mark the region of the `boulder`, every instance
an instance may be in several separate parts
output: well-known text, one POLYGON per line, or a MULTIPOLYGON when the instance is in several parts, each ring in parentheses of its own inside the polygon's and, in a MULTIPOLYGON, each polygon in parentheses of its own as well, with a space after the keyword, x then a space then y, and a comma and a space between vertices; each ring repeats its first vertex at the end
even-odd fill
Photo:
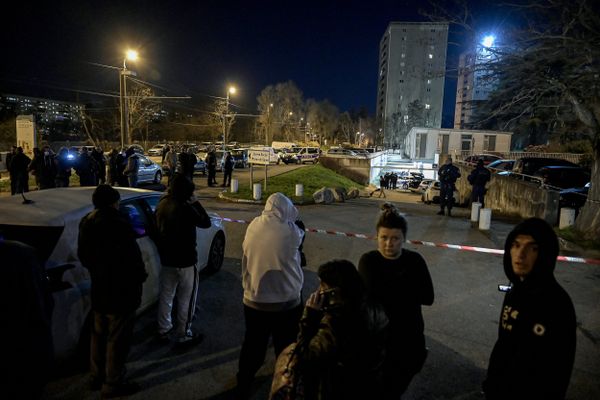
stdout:
POLYGON ((346 196, 346 198, 351 199, 357 198, 360 196, 360 192, 358 188, 354 187, 351 187, 347 193, 346 196))
POLYGON ((331 188, 334 198, 336 202, 344 202, 347 197, 346 189, 342 187, 334 187, 336 188, 331 188))
POLYGON ((314 193, 313 196, 314 201, 318 204, 321 203, 326 204, 333 203, 334 201, 334 196, 333 191, 329 188, 323 187, 314 193))

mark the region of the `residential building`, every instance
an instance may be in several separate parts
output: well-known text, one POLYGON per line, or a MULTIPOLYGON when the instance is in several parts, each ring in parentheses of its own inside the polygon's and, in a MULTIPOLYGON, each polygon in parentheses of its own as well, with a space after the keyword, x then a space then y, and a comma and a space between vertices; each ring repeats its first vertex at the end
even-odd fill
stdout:
POLYGON ((406 154, 413 160, 434 160, 436 154, 441 155, 465 155, 487 153, 505 153, 510 152, 512 132, 484 130, 446 129, 418 127, 414 127, 410 131, 405 140, 404 146, 406 154))
POLYGON ((454 123, 454 129, 468 129, 473 127, 474 121, 474 112, 478 104, 486 100, 495 87, 495 80, 489 72, 488 63, 493 62, 494 54, 493 47, 493 37, 489 36, 484 39, 484 43, 475 45, 475 50, 467 51, 460 55, 459 62, 454 123))
POLYGON ((413 126, 441 128, 448 36, 448 24, 427 22, 390 22, 380 42, 378 89, 376 110, 378 123, 382 130, 384 147, 402 149, 405 137, 413 126))

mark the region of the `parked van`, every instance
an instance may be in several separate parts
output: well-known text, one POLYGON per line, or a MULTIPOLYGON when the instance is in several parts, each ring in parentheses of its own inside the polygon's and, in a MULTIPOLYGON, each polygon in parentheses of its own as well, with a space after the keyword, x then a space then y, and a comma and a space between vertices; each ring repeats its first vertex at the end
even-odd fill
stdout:
POLYGON ((304 147, 296 149, 298 150, 295 157, 298 164, 301 164, 309 162, 315 165, 319 161, 320 151, 319 147, 304 147))
POLYGON ((273 141, 271 146, 276 152, 280 149, 287 148, 297 148, 298 146, 296 143, 292 142, 287 142, 273 141))
POLYGON ((274 151, 273 147, 265 146, 252 146, 248 152, 248 164, 264 164, 261 157, 266 154, 265 160, 267 157, 269 164, 280 164, 280 159, 276 152, 274 151), (261 155, 256 158, 262 161, 260 162, 253 162, 253 153, 257 153, 261 155))

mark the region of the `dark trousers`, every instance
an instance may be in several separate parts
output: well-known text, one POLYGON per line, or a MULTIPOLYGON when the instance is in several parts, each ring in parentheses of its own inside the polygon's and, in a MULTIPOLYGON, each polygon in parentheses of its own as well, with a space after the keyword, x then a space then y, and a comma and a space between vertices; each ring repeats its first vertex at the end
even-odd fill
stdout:
POLYGON ((109 386, 116 386, 124 382, 126 371, 126 362, 128 354, 130 350, 133 333, 135 318, 135 312, 123 314, 105 314, 94 312, 94 316, 91 339, 91 358, 90 371, 93 379, 100 381, 109 386))
POLYGON ((484 198, 486 190, 485 187, 486 186, 474 185, 472 189, 472 202, 477 202, 481 203, 481 208, 484 208, 484 198))
POLYGON ((229 186, 231 183, 232 174, 232 170, 224 170, 224 175, 223 186, 229 186))
POLYGON ((454 195, 454 185, 446 183, 441 183, 440 192, 440 204, 442 212, 446 206, 449 211, 452 209, 454 202, 453 193, 454 195))
POLYGON ((299 328, 299 322, 304 308, 300 305, 290 310, 274 312, 260 311, 244 305, 244 311, 246 330, 239 361, 239 368, 237 376, 238 383, 238 387, 246 389, 251 385, 255 375, 264 362, 270 337, 272 336, 273 344, 276 356, 290 344, 296 341, 299 328))
POLYGON ((217 183, 216 180, 216 169, 214 168, 208 168, 208 173, 207 177, 208 183, 209 186, 217 183))

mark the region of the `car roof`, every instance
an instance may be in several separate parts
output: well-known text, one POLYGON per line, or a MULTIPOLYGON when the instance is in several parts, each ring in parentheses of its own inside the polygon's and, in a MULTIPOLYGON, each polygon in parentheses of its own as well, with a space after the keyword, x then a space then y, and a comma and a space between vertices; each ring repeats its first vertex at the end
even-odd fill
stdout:
MULTIPOLYGON (((6 225, 53 226, 63 226, 65 222, 65 216, 68 212, 72 218, 80 218, 92 209, 92 197, 95 187, 71 187, 67 188, 57 188, 38 191, 27 192, 24 197, 35 202, 31 204, 23 204, 23 199, 20 195, 0 197, 0 223, 6 225)), ((124 188, 114 187, 121 194, 121 201, 152 195, 161 195, 161 193, 149 190, 132 188, 124 188)))

